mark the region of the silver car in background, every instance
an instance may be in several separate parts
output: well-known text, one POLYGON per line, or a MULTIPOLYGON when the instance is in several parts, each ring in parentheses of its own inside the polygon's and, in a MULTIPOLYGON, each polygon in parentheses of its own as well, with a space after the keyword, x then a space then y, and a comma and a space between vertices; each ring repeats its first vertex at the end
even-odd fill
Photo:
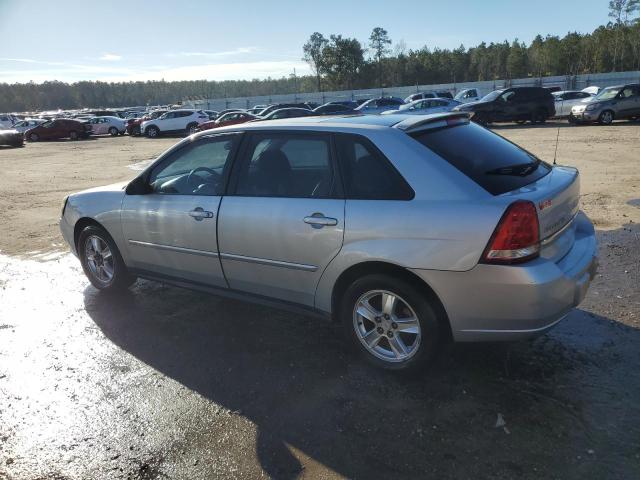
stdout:
POLYGON ((94 287, 105 291, 126 288, 139 277, 322 315, 343 329, 355 348, 374 364, 387 369, 419 369, 429 361, 447 338, 467 342, 523 339, 544 332, 556 324, 583 299, 597 267, 594 226, 579 209, 580 179, 576 168, 549 165, 509 141, 474 123, 463 112, 420 116, 398 115, 302 118, 251 123, 197 133, 176 144, 130 183, 96 188, 67 197, 60 221, 61 231, 94 287))
POLYGON ((382 112, 382 114, 399 114, 422 115, 434 113, 448 112, 453 110, 454 107, 461 105, 461 103, 455 100, 444 98, 435 98, 433 99, 426 99, 416 100, 410 103, 402 105, 396 110, 390 110, 382 112))
POLYGON ((595 97, 587 92, 579 91, 574 91, 568 90, 566 91, 562 91, 552 92, 555 102, 555 117, 563 118, 571 116, 573 106, 582 105, 589 102, 595 97))
POLYGON ((583 105, 573 106, 569 120, 574 123, 578 123, 597 122, 601 124, 607 125, 612 123, 614 119, 640 119, 640 84, 629 84, 625 85, 607 87, 602 90, 589 102, 583 105))

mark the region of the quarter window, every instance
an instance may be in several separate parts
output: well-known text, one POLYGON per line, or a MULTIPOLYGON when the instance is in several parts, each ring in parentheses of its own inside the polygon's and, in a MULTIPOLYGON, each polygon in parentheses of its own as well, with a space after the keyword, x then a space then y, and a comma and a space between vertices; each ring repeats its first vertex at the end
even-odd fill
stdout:
POLYGON ((365 138, 355 135, 340 134, 336 136, 336 143, 338 158, 343 173, 346 198, 368 200, 411 200, 415 193, 398 172, 382 154, 365 138))
POLYGON ((333 196, 335 177, 331 161, 329 136, 323 135, 259 134, 255 134, 250 139, 241 162, 236 194, 242 196, 284 197, 305 198, 325 198, 333 196))
POLYGON ((149 180, 149 184, 154 193, 186 195, 223 195, 224 179, 231 162, 231 156, 237 139, 236 135, 203 139, 184 147, 170 155, 168 159, 153 170, 149 180))

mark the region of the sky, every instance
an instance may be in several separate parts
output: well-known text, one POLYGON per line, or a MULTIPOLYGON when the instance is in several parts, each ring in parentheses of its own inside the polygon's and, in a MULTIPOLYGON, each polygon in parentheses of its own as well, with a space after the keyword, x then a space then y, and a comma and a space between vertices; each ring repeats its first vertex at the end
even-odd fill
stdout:
POLYGON ((427 47, 455 48, 462 44, 468 47, 483 42, 497 42, 517 38, 528 43, 538 34, 563 35, 570 31, 586 33, 607 22, 608 0, 538 0, 534 2, 499 0, 416 1, 352 0, 295 1, 287 0, 183 1, 145 0, 105 2, 66 0, 0 0, 0 82, 19 82, 55 80, 70 82, 83 80, 122 81, 147 80, 230 80, 274 77, 309 74, 309 68, 302 59, 302 46, 313 32, 355 37, 365 45, 372 29, 380 25, 387 30, 394 44, 402 40, 408 49, 427 47))

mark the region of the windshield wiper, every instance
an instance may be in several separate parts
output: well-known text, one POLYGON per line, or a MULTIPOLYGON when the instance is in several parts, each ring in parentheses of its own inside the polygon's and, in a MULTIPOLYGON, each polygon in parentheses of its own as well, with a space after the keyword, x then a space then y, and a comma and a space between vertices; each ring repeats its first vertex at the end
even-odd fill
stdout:
POLYGON ((541 162, 541 159, 536 159, 531 163, 519 164, 508 166, 502 167, 492 170, 485 172, 486 174, 497 175, 522 176, 526 176, 534 172, 538 167, 541 162))

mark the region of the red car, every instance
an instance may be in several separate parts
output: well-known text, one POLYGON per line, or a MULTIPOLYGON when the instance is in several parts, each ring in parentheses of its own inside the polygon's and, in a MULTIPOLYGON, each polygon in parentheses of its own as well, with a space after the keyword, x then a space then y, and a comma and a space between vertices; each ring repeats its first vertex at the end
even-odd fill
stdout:
POLYGON ((199 127, 199 131, 201 131, 226 126, 240 124, 245 123, 249 121, 258 119, 257 115, 250 114, 246 112, 230 112, 223 115, 215 120, 203 123, 199 127))
POLYGON ((24 135, 28 141, 51 140, 67 138, 73 140, 77 140, 81 138, 88 138, 91 133, 91 125, 85 122, 71 119, 54 119, 39 125, 26 131, 24 135))
POLYGON ((139 118, 128 119, 126 122, 126 132, 130 135, 138 136, 141 135, 141 131, 140 126, 143 121, 155 119, 164 114, 168 110, 156 110, 139 118))

